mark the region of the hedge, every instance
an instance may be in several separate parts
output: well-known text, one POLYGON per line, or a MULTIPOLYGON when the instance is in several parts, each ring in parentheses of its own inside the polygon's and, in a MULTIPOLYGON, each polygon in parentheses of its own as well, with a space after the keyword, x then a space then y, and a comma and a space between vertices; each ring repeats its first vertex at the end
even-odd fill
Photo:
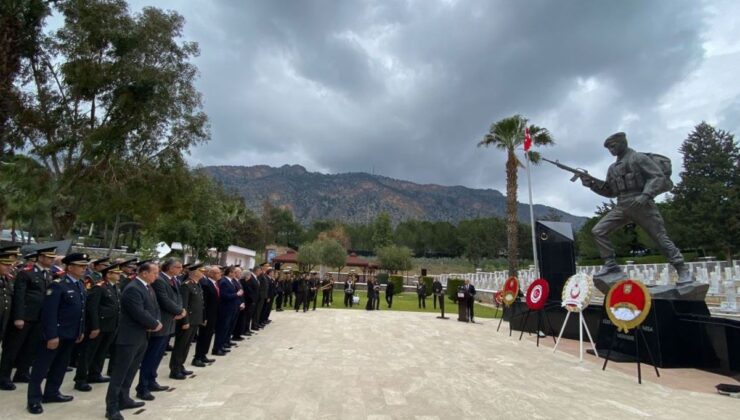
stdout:
POLYGON ((379 284, 387 284, 388 282, 389 274, 387 273, 380 273, 375 276, 375 277, 379 284))
POLYGON ((457 291, 460 286, 463 286, 465 281, 462 279, 454 279, 450 278, 447 282, 447 294, 450 300, 457 302, 457 291))
POLYGON ((394 285, 394 294, 399 294, 404 292, 404 280, 402 276, 393 275, 388 278, 388 281, 393 283, 394 285))

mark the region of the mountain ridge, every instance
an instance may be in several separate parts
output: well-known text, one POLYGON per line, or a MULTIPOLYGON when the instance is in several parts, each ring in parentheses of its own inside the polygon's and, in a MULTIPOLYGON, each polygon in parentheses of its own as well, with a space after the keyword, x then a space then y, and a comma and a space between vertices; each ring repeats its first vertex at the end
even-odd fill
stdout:
MULTIPOLYGON (((264 200, 268 199, 273 205, 289 208, 300 223, 306 225, 316 220, 339 220, 349 223, 370 223, 380 212, 387 212, 394 224, 410 219, 456 223, 462 220, 484 217, 505 217, 506 207, 506 196, 494 189, 475 189, 460 185, 448 186, 436 184, 422 184, 364 172, 351 172, 335 174, 325 174, 307 171, 302 165, 284 165, 278 168, 266 165, 246 166, 223 165, 219 166, 207 166, 200 169, 225 188, 244 197, 248 207, 259 214, 264 200)), ((588 220, 549 206, 535 204, 535 219, 546 217, 572 223, 577 230, 588 220)), ((520 222, 529 223, 529 205, 518 203, 518 214, 520 222)))

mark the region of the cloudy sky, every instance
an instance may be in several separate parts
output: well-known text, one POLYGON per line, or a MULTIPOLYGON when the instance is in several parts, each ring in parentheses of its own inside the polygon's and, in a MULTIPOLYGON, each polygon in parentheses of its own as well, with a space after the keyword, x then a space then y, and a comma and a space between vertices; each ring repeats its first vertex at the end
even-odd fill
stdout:
MULTIPOLYGON (((677 148, 693 127, 703 120, 740 134, 740 35, 740 1, 558 1, 408 0, 404 1, 338 0, 305 1, 183 0, 130 0, 132 12, 148 5, 175 10, 186 18, 185 38, 200 43, 201 55, 195 61, 201 73, 198 82, 212 126, 212 141, 192 151, 192 164, 272 165, 301 164, 311 171, 330 173, 364 171, 416 182, 505 190, 503 152, 475 147, 493 121, 518 113, 551 130, 557 144, 542 154, 603 176, 612 159, 602 146, 603 138, 616 131, 626 131, 633 148, 669 155, 678 173, 682 160, 677 148)), ((600 199, 551 165, 533 168, 535 201, 581 215, 591 215, 600 199)), ((521 178, 519 201, 526 201, 526 180, 521 178)))

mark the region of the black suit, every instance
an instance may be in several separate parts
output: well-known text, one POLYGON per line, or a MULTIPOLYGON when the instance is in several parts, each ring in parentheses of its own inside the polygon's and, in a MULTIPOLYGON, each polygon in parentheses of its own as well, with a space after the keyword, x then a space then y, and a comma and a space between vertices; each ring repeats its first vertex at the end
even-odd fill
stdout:
POLYGON ((144 358, 142 361, 139 376, 139 381, 137 387, 137 392, 141 393, 145 393, 149 392, 149 388, 156 383, 157 371, 165 352, 170 335, 174 333, 175 325, 174 316, 181 314, 183 310, 181 296, 172 286, 179 285, 179 281, 175 278, 167 278, 164 273, 160 273, 159 277, 149 286, 154 290, 161 313, 160 317, 163 327, 160 331, 151 334, 144 358))
POLYGON ((89 290, 86 305, 86 322, 87 330, 85 339, 81 344, 75 381, 82 382, 101 376, 102 368, 110 347, 114 342, 119 320, 120 306, 120 292, 116 286, 106 281, 101 281, 89 290), (92 330, 100 330, 96 338, 89 338, 92 330))
POLYGON ((203 292, 204 310, 204 321, 205 325, 199 330, 194 358, 200 360, 205 359, 211 344, 215 330, 215 327, 218 321, 218 315, 220 299, 220 294, 218 290, 214 285, 209 278, 205 277, 200 281, 200 285, 203 292))
POLYGON ((130 400, 129 394, 131 385, 142 360, 148 344, 148 330, 152 330, 158 325, 160 316, 158 304, 154 293, 149 287, 144 285, 142 280, 137 278, 129 283, 124 289, 121 296, 121 310, 119 326, 116 344, 116 356, 111 378, 106 396, 106 412, 113 413, 119 411, 119 404, 130 400))
POLYGON ((386 301, 389 309, 390 308, 392 307, 393 297, 395 289, 395 285, 393 282, 389 281, 386 285, 386 301))
POLYGON ((469 320, 472 321, 474 320, 474 300, 476 292, 475 288, 472 284, 466 285, 468 286, 463 285, 462 287, 465 292, 467 287, 467 299, 465 303, 467 305, 469 316, 469 320))
POLYGON ((245 328, 246 331, 257 330, 257 324, 254 320, 259 300, 260 288, 260 284, 258 278, 252 273, 248 273, 248 274, 244 281, 243 288, 245 295, 244 295, 248 310, 245 328))

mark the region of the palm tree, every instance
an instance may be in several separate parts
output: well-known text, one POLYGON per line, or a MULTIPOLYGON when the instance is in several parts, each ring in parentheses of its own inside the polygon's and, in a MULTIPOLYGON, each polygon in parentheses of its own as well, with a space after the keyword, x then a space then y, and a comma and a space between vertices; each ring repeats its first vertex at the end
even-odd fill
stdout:
MULTIPOLYGON (((520 115, 514 115, 492 124, 488 132, 477 146, 494 146, 498 149, 506 151, 508 156, 506 164, 507 227, 508 258, 509 274, 516 275, 518 268, 518 232, 517 209, 517 169, 523 165, 515 153, 518 148, 523 145, 526 129, 528 126, 533 145, 540 146, 548 146, 555 143, 547 129, 531 125, 527 126, 528 120, 520 115)), ((539 153, 529 150, 529 160, 534 164, 538 163, 540 159, 539 153)))

